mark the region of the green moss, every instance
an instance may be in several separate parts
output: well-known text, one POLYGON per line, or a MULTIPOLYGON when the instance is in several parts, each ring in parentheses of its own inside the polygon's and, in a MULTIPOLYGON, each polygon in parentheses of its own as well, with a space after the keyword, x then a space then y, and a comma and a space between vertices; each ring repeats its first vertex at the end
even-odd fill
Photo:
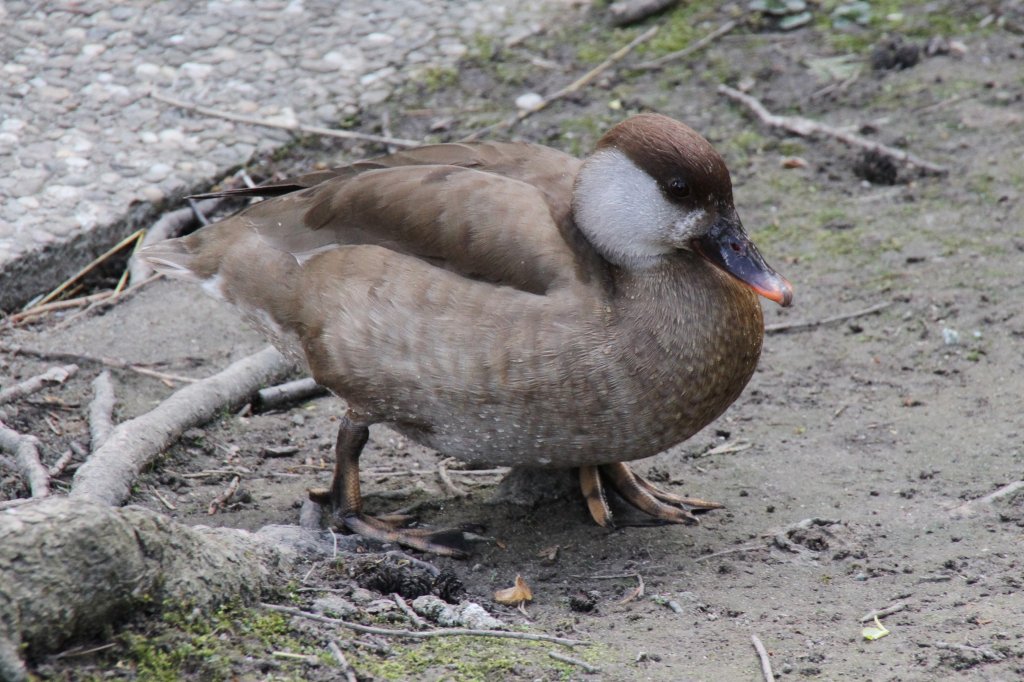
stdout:
POLYGON ((446 88, 453 87, 459 83, 459 73, 455 68, 449 67, 444 67, 434 66, 423 69, 419 75, 418 81, 425 92, 433 93, 446 88))

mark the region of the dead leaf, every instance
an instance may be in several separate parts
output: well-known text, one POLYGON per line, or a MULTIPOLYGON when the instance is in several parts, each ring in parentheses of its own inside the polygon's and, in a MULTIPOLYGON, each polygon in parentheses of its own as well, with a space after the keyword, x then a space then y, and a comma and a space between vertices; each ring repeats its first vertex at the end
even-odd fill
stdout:
POLYGON ((552 561, 556 560, 560 547, 561 546, 556 544, 542 549, 537 553, 537 557, 548 561, 552 561))
POLYGON ((782 167, 787 169, 804 168, 808 167, 808 162, 801 157, 788 157, 783 159, 781 163, 782 167))
POLYGON ((638 581, 638 586, 624 598, 618 602, 619 605, 623 605, 631 602, 644 596, 645 588, 645 584, 641 575, 637 573, 636 577, 638 581))
POLYGON ((495 601, 501 604, 508 605, 517 605, 533 600, 532 590, 522 578, 521 575, 517 574, 513 587, 503 589, 495 592, 494 597, 495 601))

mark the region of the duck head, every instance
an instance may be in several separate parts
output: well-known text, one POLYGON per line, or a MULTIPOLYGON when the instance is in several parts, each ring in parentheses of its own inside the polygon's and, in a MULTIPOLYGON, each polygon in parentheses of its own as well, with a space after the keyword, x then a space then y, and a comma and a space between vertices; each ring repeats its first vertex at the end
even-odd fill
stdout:
POLYGON ((573 215, 579 227, 605 259, 624 268, 637 270, 652 267, 666 256, 680 250, 695 252, 762 296, 788 307, 794 292, 789 282, 768 266, 744 230, 733 203, 731 179, 723 159, 706 139, 684 124, 659 114, 640 114, 618 124, 601 138, 594 153, 586 160, 577 177, 573 198, 573 215))

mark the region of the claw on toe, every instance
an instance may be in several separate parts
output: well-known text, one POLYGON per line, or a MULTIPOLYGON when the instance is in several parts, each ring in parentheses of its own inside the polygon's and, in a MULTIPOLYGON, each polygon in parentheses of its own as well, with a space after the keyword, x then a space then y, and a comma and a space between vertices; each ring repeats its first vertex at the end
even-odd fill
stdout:
POLYGON ((721 504, 700 499, 681 497, 663 490, 631 471, 624 462, 605 465, 580 467, 581 489, 592 517, 601 527, 613 527, 612 516, 604 490, 605 483, 628 503, 657 520, 665 522, 694 524, 699 522, 696 514, 719 508, 721 504))

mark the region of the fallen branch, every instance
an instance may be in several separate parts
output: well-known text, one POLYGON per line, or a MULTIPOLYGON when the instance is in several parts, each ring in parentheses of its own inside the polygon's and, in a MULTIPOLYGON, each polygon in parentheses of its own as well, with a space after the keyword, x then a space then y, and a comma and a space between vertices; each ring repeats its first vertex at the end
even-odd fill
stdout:
POLYGON ((820 320, 774 324, 765 326, 765 333, 782 333, 792 331, 800 331, 807 330, 876 313, 886 309, 892 306, 892 302, 883 302, 858 311, 827 317, 820 320))
POLYGON ((759 658, 761 669, 765 682, 774 682, 775 678, 771 665, 768 653, 760 639, 756 634, 751 634, 751 640, 759 658))
POLYGON ((19 433, 0 422, 0 449, 15 455, 17 465, 22 475, 26 479, 32 499, 46 497, 50 494, 50 478, 48 470, 42 465, 39 453, 40 443, 36 437, 19 433))
POLYGON ((601 672, 601 668, 597 667, 579 659, 568 656, 555 651, 549 651, 548 656, 556 660, 580 667, 588 674, 596 674, 601 672))
POLYGON ((887 607, 869 612, 860 618, 861 623, 869 622, 877 618, 881 618, 901 611, 907 608, 907 604, 902 602, 897 602, 887 607))
POLYGON ((267 609, 328 624, 335 625, 362 633, 413 639, 424 639, 451 636, 464 636, 491 637, 556 643, 571 647, 585 643, 581 641, 547 635, 511 631, 458 628, 446 628, 423 631, 397 630, 363 625, 304 611, 292 607, 263 603, 259 605, 267 609))
MULTIPOLYGON (((125 288, 119 281, 118 288, 104 292, 102 297, 94 301, 89 301, 87 306, 81 310, 74 313, 61 320, 53 329, 58 330, 65 328, 81 318, 87 316, 97 314, 119 303, 126 301, 135 295, 145 286, 163 277, 163 274, 156 274, 130 288, 125 288)), ((122 274, 122 281, 126 281, 126 275, 122 274)), ((129 272, 126 268, 125 273, 129 272)))
POLYGON ((980 498, 966 502, 953 509, 950 513, 955 517, 969 516, 977 511, 975 507, 990 504, 999 499, 1012 494, 1018 490, 1024 488, 1024 480, 1018 480, 1005 485, 993 492, 980 498))
POLYGON ((389 137, 351 131, 332 129, 295 123, 278 123, 244 115, 227 112, 183 101, 158 92, 154 90, 149 93, 152 98, 175 107, 212 117, 255 126, 273 128, 322 136, 346 139, 351 139, 401 147, 414 147, 422 145, 421 141, 389 137))
MULTIPOLYGON (((140 248, 154 244, 178 236, 201 222, 199 215, 213 213, 225 204, 231 202, 231 198, 213 198, 198 201, 191 205, 172 211, 164 213, 146 232, 140 243, 140 248)), ((145 260, 133 256, 129 268, 129 287, 135 287, 153 275, 154 271, 145 260)))
POLYGON ((230 500, 237 491, 240 484, 240 477, 236 475, 232 479, 226 489, 211 502, 208 508, 207 513, 212 516, 225 508, 230 500))
POLYGON ((795 116, 781 116, 770 113, 758 99, 721 83, 718 87, 718 92, 732 100, 741 103, 750 109, 762 122, 771 127, 780 128, 802 137, 811 137, 822 135, 832 138, 849 146, 860 148, 918 168, 925 172, 937 175, 946 175, 950 168, 921 159, 913 154, 868 139, 855 133, 847 132, 807 118, 795 116))
POLYGON ((619 27, 638 22, 654 14, 661 12, 678 3, 678 0, 615 0, 608 9, 611 25, 619 27))
POLYGON ((88 417, 92 451, 97 450, 107 440, 114 428, 112 417, 115 399, 113 387, 109 370, 104 370, 92 382, 94 396, 89 406, 88 417))
POLYGON ((474 141, 487 133, 500 129, 510 129, 530 116, 544 109, 554 102, 578 91, 587 86, 603 73, 626 57, 629 53, 639 45, 651 39, 658 32, 658 26, 653 26, 638 36, 611 55, 601 63, 576 80, 549 96, 544 98, 531 108, 522 110, 513 116, 500 123, 485 127, 463 138, 464 142, 474 141))
POLYGON ((77 365, 71 364, 60 367, 52 367, 40 374, 0 391, 0 406, 40 391, 49 386, 61 384, 76 374, 79 369, 77 365))
POLYGON ((732 31, 739 23, 734 20, 729 20, 707 35, 686 47, 658 58, 640 64, 635 67, 639 70, 656 70, 673 61, 681 60, 701 50, 716 40, 732 31))
POLYGON ((121 360, 84 354, 59 351, 45 351, 17 346, 8 346, 0 345, 0 352, 16 355, 23 355, 47 360, 73 362, 83 365, 97 365, 115 369, 128 370, 146 376, 158 379, 166 383, 175 381, 186 383, 195 383, 196 379, 179 375, 166 373, 157 371, 140 364, 132 364, 121 360))
POLYGON ((261 389, 257 394, 255 402, 257 407, 261 410, 266 411, 285 408, 296 403, 327 395, 329 391, 310 377, 304 378, 261 389))
POLYGON ((247 400, 262 385, 277 380, 291 370, 291 364, 276 349, 269 348, 237 361, 221 372, 179 390, 150 412, 122 423, 114 429, 107 441, 76 471, 70 495, 75 498, 90 498, 113 505, 121 504, 128 498, 132 484, 139 473, 188 429, 209 421, 225 407, 233 407, 247 400))

